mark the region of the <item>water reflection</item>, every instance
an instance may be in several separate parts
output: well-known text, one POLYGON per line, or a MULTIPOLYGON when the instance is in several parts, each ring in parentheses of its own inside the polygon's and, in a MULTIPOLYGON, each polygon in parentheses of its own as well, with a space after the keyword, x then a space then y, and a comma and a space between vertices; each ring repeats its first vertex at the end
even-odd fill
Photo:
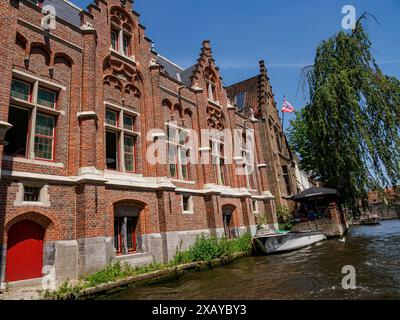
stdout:
POLYGON ((260 299, 400 299, 400 275, 399 271, 400 255, 400 220, 384 221, 380 226, 353 227, 345 242, 337 240, 331 240, 303 250, 280 255, 264 257, 253 257, 242 259, 228 266, 202 272, 194 272, 188 273, 173 281, 145 287, 128 289, 104 298, 109 299, 260 299), (341 286, 342 276, 341 272, 344 265, 353 265, 357 271, 357 290, 344 290, 341 286))

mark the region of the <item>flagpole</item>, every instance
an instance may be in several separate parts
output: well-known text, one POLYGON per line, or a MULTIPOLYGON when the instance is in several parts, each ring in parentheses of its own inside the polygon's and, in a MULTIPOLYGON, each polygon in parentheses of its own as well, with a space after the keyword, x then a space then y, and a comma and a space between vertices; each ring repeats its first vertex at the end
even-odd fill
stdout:
MULTIPOLYGON (((285 113, 282 108, 282 131, 284 134, 284 125, 285 113)), ((284 100, 285 102, 285 98, 286 98, 284 94, 284 100)))

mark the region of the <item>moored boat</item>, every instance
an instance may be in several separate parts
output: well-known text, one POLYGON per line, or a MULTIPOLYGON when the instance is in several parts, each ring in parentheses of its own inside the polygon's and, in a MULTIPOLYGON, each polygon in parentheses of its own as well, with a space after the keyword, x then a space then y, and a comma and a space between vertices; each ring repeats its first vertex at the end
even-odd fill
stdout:
POLYGON ((297 250, 303 248, 307 247, 319 242, 323 241, 327 239, 323 233, 319 231, 296 232, 292 231, 291 232, 279 233, 272 233, 264 234, 260 233, 256 235, 253 239, 253 243, 256 250, 263 254, 269 254, 280 253, 297 250))
POLYGON ((380 219, 378 215, 369 215, 371 216, 364 217, 360 220, 360 224, 363 225, 379 225, 380 223, 380 219))

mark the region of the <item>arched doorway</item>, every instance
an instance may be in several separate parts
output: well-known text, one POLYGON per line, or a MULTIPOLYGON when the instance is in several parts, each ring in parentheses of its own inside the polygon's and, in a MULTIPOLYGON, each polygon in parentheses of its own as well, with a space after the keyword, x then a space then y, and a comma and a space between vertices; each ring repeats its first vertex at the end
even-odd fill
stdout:
POLYGON ((133 254, 137 253, 142 252, 142 227, 140 222, 141 218, 141 213, 144 208, 143 206, 135 203, 122 203, 114 205, 114 245, 117 255, 122 255, 133 254))
POLYGON ((6 282, 18 281, 23 280, 38 278, 42 277, 43 257, 43 243, 45 231, 40 225, 30 220, 23 220, 11 226, 8 232, 5 278, 6 282))
POLYGON ((225 237, 229 239, 234 238, 235 234, 234 229, 234 219, 233 221, 234 208, 230 206, 225 206, 222 208, 223 218, 223 224, 225 235, 225 237))

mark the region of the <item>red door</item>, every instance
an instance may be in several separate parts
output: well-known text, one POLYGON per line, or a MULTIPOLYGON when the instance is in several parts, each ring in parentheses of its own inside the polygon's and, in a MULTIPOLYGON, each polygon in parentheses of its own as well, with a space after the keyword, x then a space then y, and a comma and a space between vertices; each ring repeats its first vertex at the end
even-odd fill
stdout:
POLYGON ((43 255, 43 246, 44 230, 40 225, 28 220, 24 220, 11 227, 8 233, 5 279, 8 282, 37 278, 42 277, 43 255))

